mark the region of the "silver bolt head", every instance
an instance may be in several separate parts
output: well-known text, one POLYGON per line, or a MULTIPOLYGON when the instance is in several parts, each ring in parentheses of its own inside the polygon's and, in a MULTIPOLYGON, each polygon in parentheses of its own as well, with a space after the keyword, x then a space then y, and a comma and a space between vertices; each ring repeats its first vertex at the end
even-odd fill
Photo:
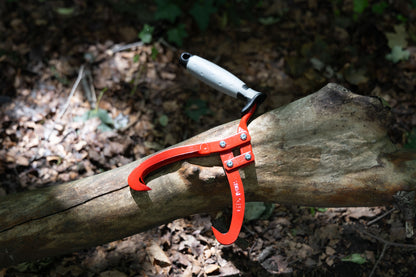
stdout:
POLYGON ((230 159, 229 161, 227 161, 226 165, 228 165, 226 166, 230 168, 233 167, 233 163, 230 159))
POLYGON ((244 141, 245 140, 247 139, 247 135, 244 133, 243 132, 240 136, 240 139, 244 141))
POLYGON ((247 153, 245 154, 245 158, 247 161, 251 160, 252 157, 251 154, 247 153))
POLYGON ((226 142, 224 141, 220 141, 219 145, 220 145, 221 148, 225 148, 226 146, 226 142))

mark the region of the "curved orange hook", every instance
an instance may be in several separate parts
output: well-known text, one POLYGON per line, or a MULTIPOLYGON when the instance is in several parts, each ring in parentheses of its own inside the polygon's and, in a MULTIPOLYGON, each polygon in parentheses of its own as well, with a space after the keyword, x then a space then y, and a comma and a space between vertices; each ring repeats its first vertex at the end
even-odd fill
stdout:
POLYGON ((248 121, 254 113, 256 108, 256 103, 251 108, 241 119, 238 128, 238 133, 225 139, 211 142, 178 147, 165 150, 154 155, 147 159, 132 171, 128 178, 128 184, 133 190, 146 191, 151 189, 144 183, 144 177, 151 172, 173 162, 194 157, 208 155, 214 153, 219 153, 224 166, 232 195, 232 217, 229 230, 225 233, 219 232, 216 228, 212 227, 213 232, 218 241, 223 244, 232 244, 238 237, 244 218, 245 200, 243 184, 238 169, 254 161, 254 156, 252 152, 251 141, 247 126, 248 121), (240 155, 235 157, 232 150, 240 146, 240 155))

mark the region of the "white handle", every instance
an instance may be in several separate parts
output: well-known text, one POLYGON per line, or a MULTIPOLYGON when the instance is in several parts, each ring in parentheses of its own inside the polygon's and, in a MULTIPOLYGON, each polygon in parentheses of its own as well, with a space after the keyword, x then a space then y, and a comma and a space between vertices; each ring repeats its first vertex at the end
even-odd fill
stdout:
POLYGON ((244 115, 254 103, 263 101, 266 96, 262 93, 254 90, 250 88, 242 81, 230 72, 211 62, 198 56, 189 54, 189 53, 181 53, 180 62, 193 76, 210 86, 232 97, 245 99, 247 103, 242 112, 244 115))

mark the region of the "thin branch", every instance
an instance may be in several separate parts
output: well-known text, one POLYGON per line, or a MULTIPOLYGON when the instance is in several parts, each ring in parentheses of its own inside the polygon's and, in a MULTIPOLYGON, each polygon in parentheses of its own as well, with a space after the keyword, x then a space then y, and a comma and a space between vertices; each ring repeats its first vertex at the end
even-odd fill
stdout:
MULTIPOLYGON (((77 78, 73 86, 66 102, 62 110, 58 115, 58 116, 56 120, 62 119, 61 118, 64 114, 68 108, 71 100, 80 82, 84 75, 84 65, 81 65, 77 78)), ((52 133, 55 127, 56 122, 55 120, 52 127, 49 131, 45 136, 46 141, 49 141, 50 136, 52 133)))
POLYGON ((128 50, 133 48, 142 46, 145 44, 141 41, 137 41, 139 42, 136 42, 124 45, 117 44, 115 45, 109 49, 112 55, 113 54, 122 51, 128 50))
POLYGON ((363 234, 379 241, 390 246, 399 247, 412 248, 416 249, 416 245, 415 244, 411 244, 397 243, 386 240, 380 237, 370 233, 360 228, 358 231, 363 233, 363 234))
POLYGON ((376 222, 380 220, 391 213, 397 209, 394 206, 393 208, 384 213, 376 218, 368 222, 366 225, 369 226, 376 222))
POLYGON ((370 237, 383 243, 383 248, 382 252, 374 265, 369 277, 372 277, 378 265, 384 256, 385 253, 388 247, 392 246, 396 247, 409 248, 416 249, 416 245, 415 244, 411 244, 397 243, 386 240, 367 231, 360 227, 357 227, 357 231, 360 233, 364 234, 366 236, 370 237))
POLYGON ((375 271, 378 266, 378 265, 384 256, 384 255, 386 251, 389 246, 388 244, 384 244, 383 247, 383 249, 379 257, 373 267, 371 273, 370 271, 369 277, 372 277, 374 275, 375 271))
POLYGON ((58 116, 58 121, 63 116, 69 106, 71 100, 80 82, 84 75, 84 66, 83 64, 80 68, 77 79, 76 80, 72 88, 69 96, 66 103, 65 104, 63 109, 58 116))

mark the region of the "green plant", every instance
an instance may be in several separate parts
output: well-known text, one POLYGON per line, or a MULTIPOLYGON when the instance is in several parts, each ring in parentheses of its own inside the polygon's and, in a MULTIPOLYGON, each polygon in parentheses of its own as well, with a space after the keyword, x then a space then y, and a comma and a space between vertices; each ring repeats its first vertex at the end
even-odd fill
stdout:
POLYGON ((397 20, 398 20, 403 23, 406 23, 408 21, 407 17, 406 17, 401 14, 399 14, 396 16, 397 20))
POLYGON ((156 59, 159 54, 159 51, 155 48, 157 47, 152 47, 151 52, 151 56, 152 60, 156 60, 156 59))
POLYGON ((146 44, 151 42, 152 40, 152 36, 154 29, 155 28, 147 24, 144 24, 143 28, 142 29, 139 33, 138 36, 141 40, 142 42, 146 44))
POLYGON ((65 16, 69 16, 73 15, 75 11, 74 7, 59 7, 61 8, 57 8, 56 11, 59 15, 65 16))
POLYGON ((195 2, 189 12, 193 18, 196 22, 200 30, 206 30, 209 24, 210 19, 211 15, 217 11, 217 9, 214 4, 214 0, 209 0, 201 1, 201 0, 195 2))
MULTIPOLYGON (((182 46, 183 42, 188 36, 188 32, 189 26, 185 25, 185 22, 189 22, 188 18, 191 18, 201 32, 207 30, 211 23, 212 15, 219 12, 218 22, 221 27, 225 28, 229 21, 238 22, 244 16, 249 16, 253 19, 252 10, 263 6, 263 1, 245 0, 238 0, 234 2, 222 0, 198 0, 194 1, 174 0, 155 0, 156 8, 152 19, 147 22, 160 21, 165 21, 164 27, 163 31, 168 41, 178 46, 182 46)), ((281 18, 271 17, 262 19, 263 24, 272 24, 277 22, 281 18)), ((149 32, 140 31, 143 37, 139 37, 144 41, 149 41, 149 32)), ((123 6, 123 11, 127 8, 123 6)), ((131 12, 127 10, 126 12, 131 12)))
POLYGON ((373 4, 372 7, 372 12, 375 14, 379 15, 383 14, 385 10, 389 5, 386 1, 381 1, 381 2, 373 4))
POLYGON ((158 120, 159 124, 163 127, 166 127, 168 125, 169 119, 167 115, 165 114, 161 114, 163 115, 159 116, 158 120))
POLYGON ((388 46, 390 47, 391 51, 390 53, 386 55, 386 59, 395 63, 400 62, 398 61, 408 60, 410 56, 410 52, 404 48, 408 47, 407 46, 407 35, 406 30, 404 24, 400 24, 402 25, 398 25, 394 26, 394 28, 395 32, 388 32, 384 34, 386 35, 388 42, 388 46))
POLYGON ((416 128, 413 128, 407 135, 407 141, 405 145, 404 144, 404 148, 409 149, 416 149, 416 128))
POLYGON ((110 131, 114 129, 114 124, 113 120, 107 111, 99 108, 99 103, 101 100, 103 95, 107 89, 108 88, 103 88, 105 89, 101 90, 97 100, 97 103, 95 109, 90 110, 86 111, 83 115, 75 117, 74 120, 84 122, 90 119, 95 118, 99 118, 101 122, 102 123, 98 126, 98 130, 105 132, 106 131, 110 131))
POLYGON ((180 8, 177 4, 170 0, 156 0, 157 9, 154 15, 155 19, 158 20, 168 20, 170 23, 174 23, 177 18, 182 14, 182 12, 180 8))
POLYGON ((346 257, 341 259, 344 262, 350 262, 358 264, 360 264, 360 265, 365 263, 368 261, 362 256, 363 255, 358 253, 354 253, 346 257))
POLYGON ((329 209, 327 208, 321 208, 309 207, 310 212, 313 217, 315 215, 317 211, 320 212, 325 212, 329 209))
POLYGON ((244 220, 248 221, 260 219, 268 219, 271 215, 274 209, 275 205, 271 203, 263 202, 247 202, 245 206, 244 220))
MULTIPOLYGON (((154 15, 156 20, 165 20, 172 24, 176 22, 178 18, 182 15, 182 11, 179 5, 179 1, 169 0, 156 0, 157 9, 154 15)), ((174 25, 168 28, 167 32, 167 37, 168 41, 177 45, 182 46, 184 40, 188 35, 186 31, 185 25, 180 23, 181 24, 174 25)))
POLYGON ((183 45, 183 41, 187 36, 188 38, 188 32, 187 34, 185 26, 184 24, 180 24, 175 27, 170 29, 167 31, 168 41, 169 41, 176 44, 176 45, 181 46, 183 45))
POLYGON ((368 6, 369 5, 368 0, 353 0, 353 12, 356 14, 362 14, 364 11, 368 6))

